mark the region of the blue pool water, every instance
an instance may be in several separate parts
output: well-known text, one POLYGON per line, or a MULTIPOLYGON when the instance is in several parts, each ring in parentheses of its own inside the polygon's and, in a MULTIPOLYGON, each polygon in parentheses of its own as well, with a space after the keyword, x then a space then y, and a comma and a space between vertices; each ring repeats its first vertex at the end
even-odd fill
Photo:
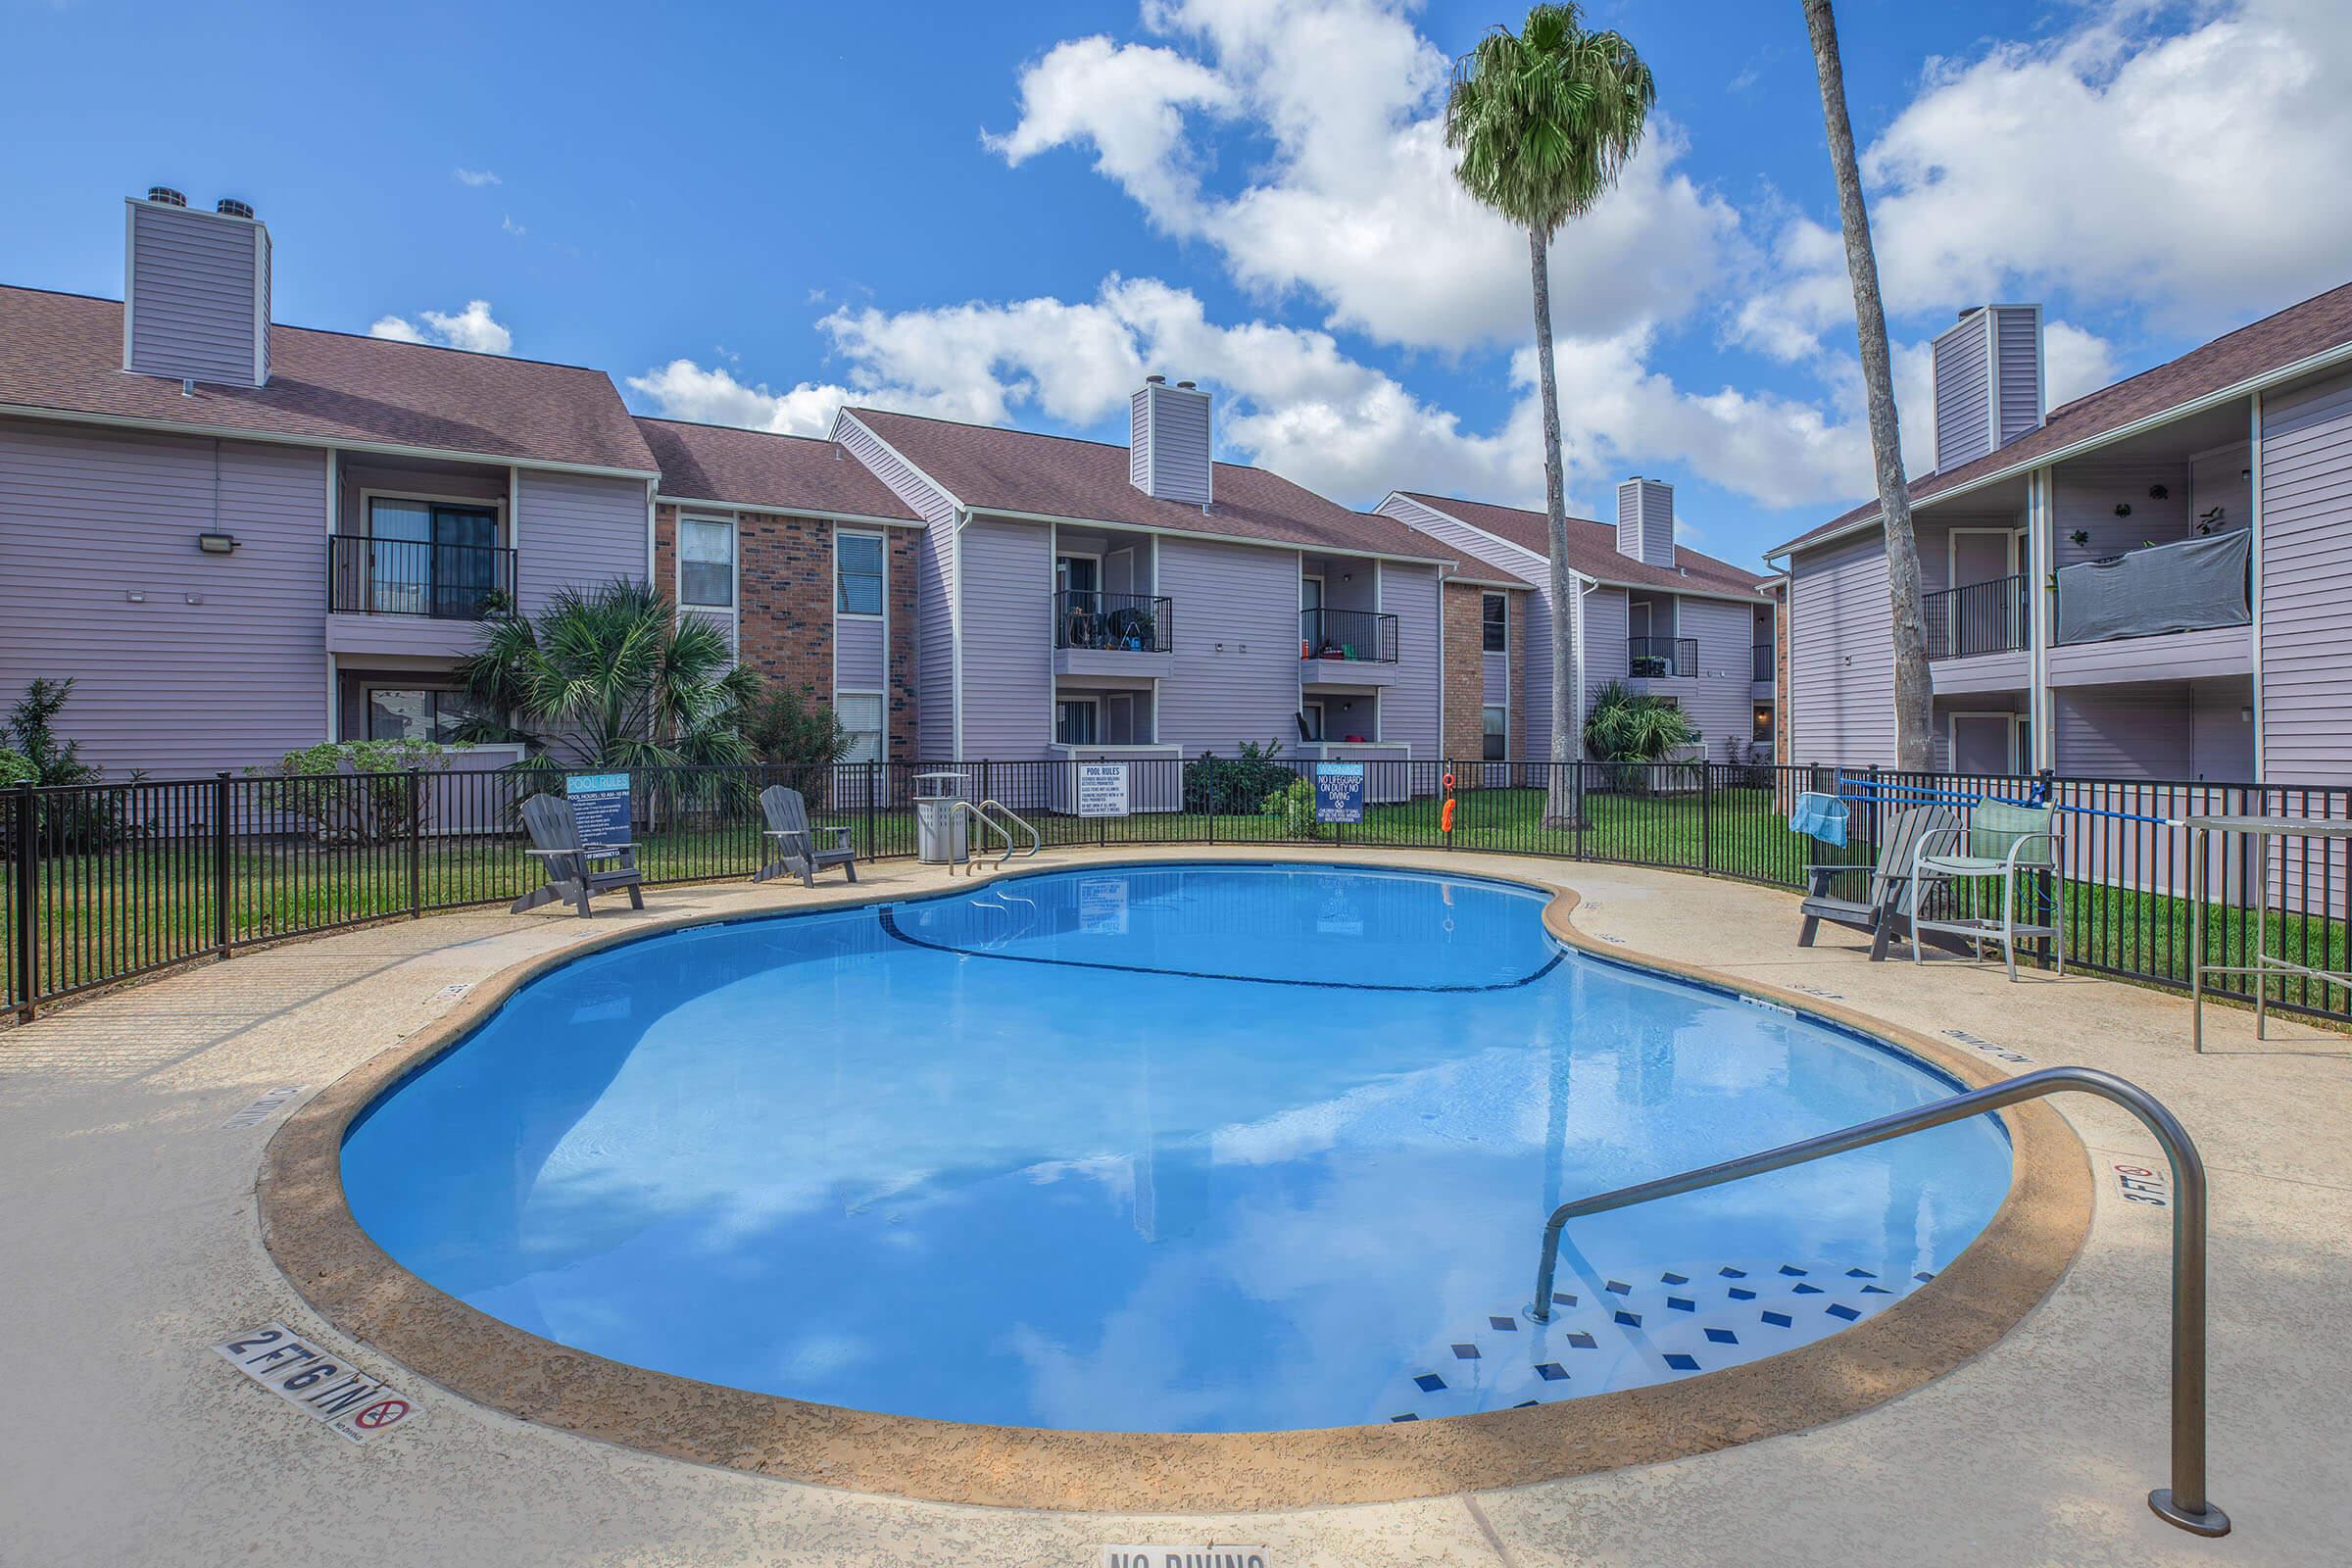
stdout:
POLYGON ((1551 1326, 1525 1320, 1543 1219, 1556 1202, 1833 1128, 1953 1092, 1912 1058, 1792 1015, 1561 951, 1542 928, 1540 895, 1481 879, 1313 867, 1194 865, 1051 873, 893 906, 711 926, 608 950, 533 981, 459 1048, 381 1100, 346 1142, 343 1172, 353 1213, 392 1257, 437 1287, 533 1334, 622 1361, 727 1385, 893 1413, 1071 1429, 1247 1431, 1431 1418, 1691 1376, 1817 1340, 1892 1303, 1973 1240, 2006 1194, 2011 1154, 1997 1122, 1977 1121, 1570 1226, 1551 1326))

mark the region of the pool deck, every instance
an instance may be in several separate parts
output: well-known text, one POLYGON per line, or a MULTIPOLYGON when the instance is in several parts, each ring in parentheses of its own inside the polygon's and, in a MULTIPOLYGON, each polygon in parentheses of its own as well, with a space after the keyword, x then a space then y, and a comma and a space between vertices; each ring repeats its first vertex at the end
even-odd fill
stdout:
MULTIPOLYGON (((2208 1055, 2189 1054, 2187 1004, 2154 991, 2084 978, 2004 980, 1996 962, 1869 963, 1844 932, 1798 951, 1789 895, 1670 873, 1501 857, 1386 852, 1291 856, 1519 877, 1582 894, 1574 924, 1608 945, 1814 996, 1976 1051, 2003 1071, 2074 1063, 2115 1070, 2166 1099, 2199 1141, 2213 1176, 2212 1494, 2237 1530, 2210 1543, 2163 1527, 2141 1498, 2165 1478, 2168 1211, 2126 1200, 2113 1165, 2162 1162, 2125 1112, 2076 1096, 2057 1102, 2090 1151, 2097 1201, 2087 1247, 2054 1291, 1992 1349, 1958 1370, 1855 1417, 1713 1453, 1501 1491, 1262 1514, 1136 1516, 963 1507, 788 1482, 636 1453, 485 1410, 324 1328, 263 1250, 254 1193, 264 1150, 287 1106, 232 1130, 221 1124, 273 1088, 318 1089, 465 1004, 458 988, 638 920, 909 895, 950 885, 941 870, 893 861, 868 868, 861 889, 724 886, 654 890, 645 917, 604 901, 592 922, 558 912, 449 914, 286 945, 107 995, 0 1035, 0 1562, 37 1564, 279 1562, 1092 1564, 1122 1541, 1269 1545, 1273 1564, 1827 1563, 2333 1563, 2352 1535, 2352 1041, 2289 1022, 2256 1043, 2248 1011, 2208 1010, 2208 1055), (270 1318, 288 1323, 420 1399, 423 1421, 356 1447, 241 1378, 208 1347, 270 1318)), ((1263 850, 1157 854, 1152 858, 1274 858, 1263 850)), ((1023 868, 1099 859, 1064 851, 1023 868)))

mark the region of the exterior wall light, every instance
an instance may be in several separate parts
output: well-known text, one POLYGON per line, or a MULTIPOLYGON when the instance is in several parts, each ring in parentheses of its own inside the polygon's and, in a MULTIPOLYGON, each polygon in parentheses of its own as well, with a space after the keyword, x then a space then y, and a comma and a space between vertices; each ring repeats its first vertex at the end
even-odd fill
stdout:
POLYGON ((233 534, 223 532, 208 531, 199 534, 197 541, 200 551, 205 554, 222 556, 230 555, 238 548, 239 542, 233 534))

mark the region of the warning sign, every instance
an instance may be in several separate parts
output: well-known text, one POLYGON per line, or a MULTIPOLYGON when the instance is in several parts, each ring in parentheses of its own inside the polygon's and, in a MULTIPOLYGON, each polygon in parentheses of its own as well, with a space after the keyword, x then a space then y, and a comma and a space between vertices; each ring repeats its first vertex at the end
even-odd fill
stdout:
POLYGON ((214 1345, 215 1350, 252 1380, 352 1443, 366 1443, 420 1416, 414 1401, 279 1323, 272 1322, 214 1345))
POLYGON ((1078 814, 1084 817, 1127 816, 1130 812, 1128 766, 1125 762, 1080 761, 1073 764, 1076 769, 1076 791, 1078 814))

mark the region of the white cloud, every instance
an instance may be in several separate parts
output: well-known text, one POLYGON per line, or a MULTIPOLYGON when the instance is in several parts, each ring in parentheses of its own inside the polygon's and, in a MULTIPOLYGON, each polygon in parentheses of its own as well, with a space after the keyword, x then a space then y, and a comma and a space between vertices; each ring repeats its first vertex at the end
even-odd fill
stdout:
POLYGON ((453 177, 460 183, 475 188, 498 185, 504 182, 495 172, 472 170, 462 166, 453 170, 453 177))
POLYGON ((454 315, 430 310, 420 311, 421 326, 398 315, 385 315, 368 328, 370 336, 405 342, 430 344, 495 355, 510 354, 514 339, 509 328, 492 318, 490 303, 478 298, 467 303, 464 310, 454 315))
POLYGON ((527 231, 525 226, 516 222, 509 214, 502 218, 502 231, 516 237, 522 237, 527 231))
MULTIPOLYGON (((1340 499, 1366 505, 1395 485, 1441 489, 1513 503, 1541 500, 1542 449, 1532 347, 1513 357, 1508 412, 1492 428, 1479 428, 1346 352, 1331 333, 1259 321, 1214 323, 1196 294, 1161 281, 1110 277, 1092 301, 1031 300, 897 312, 838 310, 818 323, 847 368, 843 383, 805 382, 781 391, 683 358, 627 382, 664 415, 804 434, 823 433, 844 401, 987 423, 1094 425, 1116 415, 1148 367, 1177 368, 1216 390, 1219 438, 1225 449, 1340 499)), ((1841 499, 1850 473, 1867 468, 1861 434, 1800 402, 1723 391, 1694 397, 1647 367, 1652 333, 1642 327, 1617 338, 1562 338, 1557 346, 1568 479, 1588 512, 1629 468, 1661 459, 1684 463, 1692 473, 1776 506, 1841 499)))
MULTIPOLYGON (((1199 52, 1092 37, 1055 46, 1022 74, 1020 121, 987 144, 1016 164, 1056 147, 1083 145, 1162 230, 1212 242, 1237 281, 1268 297, 1301 290, 1325 302, 1328 324, 1387 342, 1450 348, 1524 340, 1531 332, 1526 236, 1462 194, 1442 137, 1441 106, 1448 60, 1415 29, 1398 0, 1154 0, 1144 7, 1145 25, 1199 52), (1231 195, 1202 190, 1207 152, 1189 135, 1186 113, 1245 121, 1272 145, 1268 164, 1231 195)), ((1673 169, 1687 148, 1672 123, 1660 119, 1615 193, 1558 237, 1551 250, 1555 321, 1564 333, 1615 330, 1629 318, 1672 318, 1690 310, 1739 248, 1736 213, 1673 169)))

